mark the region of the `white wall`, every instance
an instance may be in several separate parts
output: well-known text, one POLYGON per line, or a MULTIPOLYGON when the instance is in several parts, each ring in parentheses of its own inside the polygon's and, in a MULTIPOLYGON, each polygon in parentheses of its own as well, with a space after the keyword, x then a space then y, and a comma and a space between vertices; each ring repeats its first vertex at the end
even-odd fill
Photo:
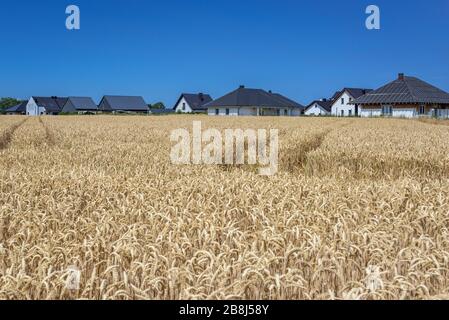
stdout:
POLYGON ((341 97, 335 101, 335 102, 332 107, 332 112, 331 112, 333 116, 344 116, 346 116, 344 117, 350 116, 350 111, 351 113, 351 116, 355 116, 356 107, 353 105, 348 104, 349 102, 353 100, 353 98, 349 93, 345 91, 341 97), (343 98, 343 102, 342 104, 342 100, 343 98), (342 115, 342 111, 343 111, 343 115, 342 115))
POLYGON ((394 108, 393 106, 393 117, 404 118, 412 118, 417 116, 418 114, 416 109, 410 108, 394 108))
MULTIPOLYGON (((257 116, 257 109, 254 107, 216 107, 218 108, 213 107, 208 109, 207 114, 210 116, 216 116, 216 109, 219 109, 219 116, 226 116, 226 109, 230 110, 229 116, 257 116)), ((280 109, 280 116, 285 116, 284 114, 285 110, 287 110, 287 116, 300 116, 302 111, 298 108, 290 110, 289 109, 280 109)), ((277 116, 277 112, 274 108, 273 110, 265 110, 265 116, 277 116)))
POLYGON ((257 116, 257 110, 256 108, 248 107, 241 107, 239 111, 239 115, 242 116, 257 116))
POLYGON ((175 112, 190 113, 194 112, 188 103, 183 96, 182 98, 176 106, 175 112), (184 103, 185 105, 185 110, 182 110, 184 103))
POLYGON ((46 112, 45 108, 39 107, 36 103, 32 97, 31 97, 27 104, 26 109, 26 114, 32 116, 37 116, 42 114, 46 114, 46 112))
POLYGON ((380 108, 378 108, 360 107, 359 110, 360 116, 363 117, 380 117, 382 114, 382 112, 380 108))
POLYGON ((329 112, 328 112, 322 108, 316 103, 313 105, 305 111, 305 115, 310 116, 328 115, 329 115, 329 112))
POLYGON ((236 107, 220 107, 218 108, 209 108, 208 111, 208 115, 211 116, 216 116, 216 109, 219 109, 219 116, 226 116, 226 109, 229 109, 229 116, 238 116, 239 114, 239 109, 236 107))
POLYGON ((437 116, 440 118, 449 118, 449 109, 438 109, 437 112, 437 116))
MULTIPOLYGON (((392 117, 399 118, 413 118, 418 116, 418 112, 416 108, 397 108, 393 107, 392 110, 392 117)), ((364 107, 359 110, 361 117, 381 117, 382 115, 382 108, 364 107)))

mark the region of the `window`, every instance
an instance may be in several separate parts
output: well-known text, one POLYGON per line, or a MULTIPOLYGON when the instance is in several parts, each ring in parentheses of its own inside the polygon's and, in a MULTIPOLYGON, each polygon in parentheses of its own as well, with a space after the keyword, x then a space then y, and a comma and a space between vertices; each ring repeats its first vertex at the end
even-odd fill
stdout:
POLYGON ((419 109, 419 113, 420 115, 424 115, 426 113, 425 110, 425 106, 423 105, 424 106, 420 106, 419 109))
POLYGON ((341 110, 341 115, 343 118, 344 114, 344 110, 341 110))
POLYGON ((284 116, 288 116, 288 110, 284 110, 284 116))
POLYGON ((349 110, 348 113, 349 117, 353 116, 352 115, 352 110, 349 110))
POLYGON ((219 113, 219 109, 216 109, 215 111, 215 115, 217 115, 218 117, 219 113))
POLYGON ((280 109, 275 110, 277 111, 277 116, 280 116, 280 109))
POLYGON ((226 115, 230 115, 230 109, 226 109, 226 115))
POLYGON ((341 98, 341 104, 343 104, 344 106, 345 102, 344 98, 341 98))
POLYGON ((391 116, 393 112, 393 110, 392 106, 386 105, 388 106, 382 106, 382 115, 387 116, 391 116))
POLYGON ((186 109, 186 103, 183 103, 182 106, 182 110, 185 111, 186 109))

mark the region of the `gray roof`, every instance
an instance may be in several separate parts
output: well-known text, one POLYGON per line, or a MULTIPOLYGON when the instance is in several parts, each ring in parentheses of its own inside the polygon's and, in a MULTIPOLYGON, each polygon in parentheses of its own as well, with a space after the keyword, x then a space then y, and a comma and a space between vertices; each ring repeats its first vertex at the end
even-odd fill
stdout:
POLYGON ((331 112, 332 108, 332 106, 335 100, 315 100, 308 105, 306 109, 308 109, 314 105, 314 104, 318 104, 320 107, 329 112, 331 112))
POLYGON ((305 109, 305 106, 302 105, 280 94, 276 93, 271 93, 271 94, 284 102, 291 107, 299 108, 304 109, 305 109))
POLYGON ((201 93, 195 94, 183 93, 178 100, 173 109, 176 109, 177 104, 178 105, 182 98, 184 98, 192 109, 193 110, 203 110, 208 109, 203 106, 213 100, 210 95, 201 93))
POLYGON ((338 92, 333 96, 332 100, 337 100, 346 92, 347 92, 355 99, 356 99, 368 93, 373 91, 372 89, 356 88, 344 88, 344 89, 339 92, 338 92))
POLYGON ((94 101, 89 97, 69 97, 68 100, 69 101, 72 103, 74 108, 78 110, 97 110, 98 108, 94 101))
POLYGON ((138 96, 104 96, 102 100, 105 100, 112 111, 148 111, 148 106, 142 97, 138 96))
POLYGON ((399 77, 395 80, 382 87, 367 94, 353 101, 352 104, 418 104, 422 103, 435 104, 449 104, 449 93, 435 87, 415 77, 409 77, 399 73, 399 77))
POLYGON ((217 107, 262 107, 279 108, 286 107, 303 108, 303 106, 279 94, 268 92, 261 89, 249 89, 242 86, 234 91, 224 96, 205 105, 204 107, 208 108, 217 107))
POLYGON ((69 98, 53 97, 36 97, 32 96, 33 99, 39 107, 41 107, 45 108, 46 112, 54 113, 58 113, 61 112, 68 99, 69 98))
POLYGON ((5 112, 12 113, 25 113, 26 111, 26 107, 28 102, 26 101, 24 101, 19 104, 15 106, 9 108, 5 110, 5 112))

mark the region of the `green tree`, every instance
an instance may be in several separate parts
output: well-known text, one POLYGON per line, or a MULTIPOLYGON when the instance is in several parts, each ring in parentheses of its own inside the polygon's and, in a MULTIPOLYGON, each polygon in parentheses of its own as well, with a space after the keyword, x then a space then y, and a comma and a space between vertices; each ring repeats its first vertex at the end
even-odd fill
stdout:
POLYGON ((17 105, 21 103, 21 101, 14 98, 1 98, 0 101, 0 110, 2 111, 6 109, 17 105))
POLYGON ((152 105, 149 105, 150 109, 165 109, 165 104, 162 102, 158 102, 152 105))

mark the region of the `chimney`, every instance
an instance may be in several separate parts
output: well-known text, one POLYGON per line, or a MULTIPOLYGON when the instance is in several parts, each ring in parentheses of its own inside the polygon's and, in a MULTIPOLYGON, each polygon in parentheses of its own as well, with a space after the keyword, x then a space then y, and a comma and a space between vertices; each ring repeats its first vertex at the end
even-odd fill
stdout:
POLYGON ((246 87, 244 85, 239 85, 241 86, 238 88, 243 89, 246 87))
POLYGON ((325 102, 328 100, 325 98, 324 98, 320 101, 325 102))
POLYGON ((399 73, 398 76, 398 80, 404 81, 402 80, 404 80, 404 73, 399 73))
POLYGON ((272 94, 272 90, 267 91, 271 94, 272 94))
POLYGON ((203 93, 199 93, 198 95, 201 101, 205 100, 204 99, 204 94, 203 93))

